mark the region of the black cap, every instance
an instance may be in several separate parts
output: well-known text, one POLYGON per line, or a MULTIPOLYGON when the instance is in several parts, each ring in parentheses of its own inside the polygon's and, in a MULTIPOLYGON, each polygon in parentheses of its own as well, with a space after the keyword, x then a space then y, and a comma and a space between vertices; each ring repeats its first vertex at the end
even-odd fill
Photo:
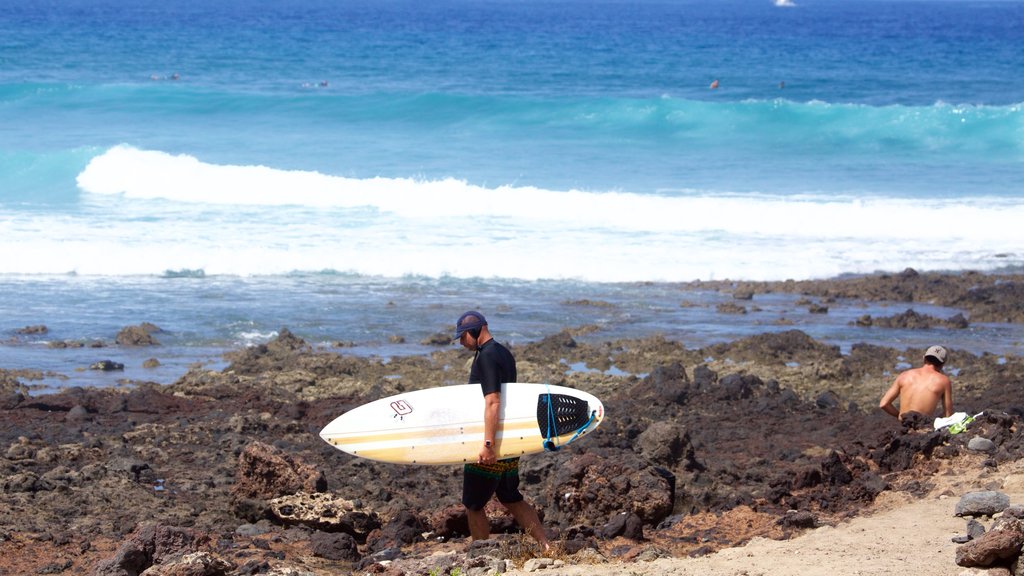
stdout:
POLYGON ((487 325, 487 322, 485 318, 481 313, 474 311, 467 311, 461 315, 456 324, 456 328, 455 339, 459 339, 463 333, 470 330, 477 329, 487 325))

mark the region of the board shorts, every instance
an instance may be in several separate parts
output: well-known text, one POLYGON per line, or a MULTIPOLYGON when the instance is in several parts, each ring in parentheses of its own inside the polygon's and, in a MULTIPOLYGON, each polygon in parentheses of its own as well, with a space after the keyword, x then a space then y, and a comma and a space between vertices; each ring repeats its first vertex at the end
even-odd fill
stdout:
POLYGON ((511 504, 524 500, 523 496, 518 489, 519 483, 519 476, 518 472, 519 458, 514 458, 499 461, 494 464, 465 464, 464 469, 464 477, 462 502, 466 508, 475 511, 482 510, 490 499, 492 495, 496 495, 499 501, 505 504, 511 504))

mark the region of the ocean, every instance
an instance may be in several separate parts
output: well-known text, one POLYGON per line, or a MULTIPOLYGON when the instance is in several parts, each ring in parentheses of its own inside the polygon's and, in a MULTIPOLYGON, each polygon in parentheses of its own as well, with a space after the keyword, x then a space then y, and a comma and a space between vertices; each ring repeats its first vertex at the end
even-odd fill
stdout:
MULTIPOLYGON (((682 293, 676 283, 694 280, 784 280, 903 270, 1021 270, 1024 255, 1024 2, 1016 0, 436 0, 64 0, 57 2, 0 1, 0 368, 52 371, 47 385, 106 385, 123 378, 171 382, 195 362, 219 367, 221 351, 271 338, 282 326, 316 344, 344 342, 349 353, 389 356, 430 352, 420 341, 448 328, 465 308, 482 308, 501 340, 531 341, 567 326, 595 325, 597 339, 660 333, 693 346, 782 327, 793 299, 779 296, 756 302, 763 312, 739 317, 714 313, 721 293, 682 293), (160 325, 159 349, 49 348, 50 341, 112 342, 119 328, 144 322, 160 325), (82 368, 104 357, 126 364, 125 373, 97 373, 82 368), (33 324, 48 326, 46 334, 18 334, 33 324), (149 355, 162 360, 160 369, 140 368, 149 355)), ((966 350, 1021 353, 1024 331, 1009 325, 977 325, 953 335, 859 329, 848 325, 855 316, 903 312, 836 303, 828 315, 788 316, 793 326, 845 348, 858 341, 919 346, 947 336, 966 350)), ((946 318, 957 311, 913 306, 946 318)))

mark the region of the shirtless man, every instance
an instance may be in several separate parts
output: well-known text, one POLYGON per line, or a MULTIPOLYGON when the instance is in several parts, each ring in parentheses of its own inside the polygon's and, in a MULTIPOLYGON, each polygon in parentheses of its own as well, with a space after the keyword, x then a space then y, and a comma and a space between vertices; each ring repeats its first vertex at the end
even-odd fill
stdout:
POLYGON ((924 363, 921 367, 907 370, 901 373, 879 401, 879 408, 889 414, 902 420, 909 412, 915 412, 927 417, 932 417, 941 400, 943 408, 943 417, 950 417, 953 413, 951 380, 941 371, 948 355, 946 349, 938 344, 927 349, 924 358, 924 363), (898 397, 899 409, 893 406, 898 397))

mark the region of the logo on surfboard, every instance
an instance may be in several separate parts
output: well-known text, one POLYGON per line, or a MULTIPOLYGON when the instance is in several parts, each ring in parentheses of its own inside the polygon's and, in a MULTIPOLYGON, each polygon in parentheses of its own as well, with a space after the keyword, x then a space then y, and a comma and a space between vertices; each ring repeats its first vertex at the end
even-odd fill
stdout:
POLYGON ((412 406, 404 400, 400 399, 394 401, 390 403, 390 406, 395 413, 394 417, 402 418, 406 415, 410 414, 413 410, 412 406))

